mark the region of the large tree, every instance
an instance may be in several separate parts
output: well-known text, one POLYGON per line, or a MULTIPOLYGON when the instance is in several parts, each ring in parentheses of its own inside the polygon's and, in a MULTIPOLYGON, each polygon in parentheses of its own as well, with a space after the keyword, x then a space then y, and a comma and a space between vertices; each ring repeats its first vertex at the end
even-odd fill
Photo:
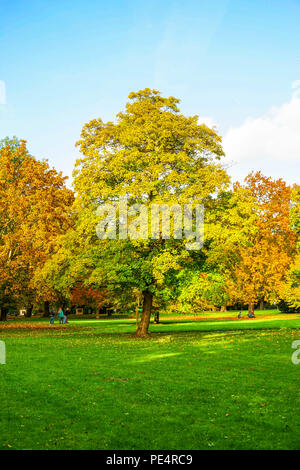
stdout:
MULTIPOLYGON (((185 270, 202 270, 203 258, 199 251, 186 250, 186 239, 139 239, 98 240, 95 231, 97 221, 96 210, 103 203, 110 203, 117 206, 120 199, 126 197, 130 205, 134 203, 141 203, 148 209, 154 204, 165 204, 169 207, 175 204, 206 204, 212 196, 228 185, 229 179, 219 160, 224 156, 221 144, 221 139, 217 132, 200 123, 197 116, 187 117, 180 113, 178 106, 179 100, 173 97, 165 98, 156 90, 145 89, 136 93, 131 93, 125 111, 118 114, 115 122, 104 123, 101 119, 95 119, 84 126, 78 145, 83 155, 77 162, 74 174, 74 185, 76 194, 75 209, 78 215, 78 222, 73 237, 73 246, 68 240, 68 247, 72 254, 68 256, 65 247, 57 257, 68 261, 64 263, 63 278, 75 282, 79 276, 84 277, 86 285, 116 291, 136 289, 143 294, 143 311, 136 335, 147 336, 154 295, 171 296, 176 286, 179 272, 185 270)), ((61 270, 61 262, 55 265, 61 270)))
POLYGON ((244 184, 238 183, 234 185, 234 192, 239 192, 243 189, 248 190, 253 199, 253 209, 256 215, 253 234, 249 236, 249 245, 239 250, 239 258, 236 264, 228 276, 228 282, 231 298, 249 305, 249 311, 253 312, 255 304, 260 301, 275 302, 279 300, 282 285, 285 281, 291 264, 295 255, 296 241, 296 236, 290 225, 291 188, 281 179, 274 180, 257 172, 247 176, 244 184))
POLYGON ((292 262, 291 268, 288 274, 286 282, 282 285, 281 298, 285 303, 288 307, 289 310, 300 310, 300 186, 296 184, 292 188, 291 207, 290 213, 291 217, 291 228, 294 232, 297 238, 297 251, 294 258, 292 262))
POLYGON ((39 161, 29 154, 24 141, 6 140, 0 149, 0 292, 0 297, 2 304, 2 309, 5 313, 7 304, 12 299, 16 299, 31 309, 34 301, 38 300, 49 301, 51 293, 42 289, 41 285, 34 285, 34 274, 45 262, 54 251, 58 236, 70 227, 70 208, 73 201, 73 192, 65 187, 66 178, 49 167, 47 161, 39 161))

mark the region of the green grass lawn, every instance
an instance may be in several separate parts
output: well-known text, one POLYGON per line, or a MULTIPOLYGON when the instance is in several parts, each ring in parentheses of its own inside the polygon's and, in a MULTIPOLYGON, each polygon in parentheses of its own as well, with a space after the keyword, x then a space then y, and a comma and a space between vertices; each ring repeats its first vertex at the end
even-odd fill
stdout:
POLYGON ((0 340, 5 341, 7 350, 7 365, 0 365, 0 449, 229 449, 300 449, 300 410, 299 406, 300 366, 291 362, 291 342, 300 338, 300 315, 283 315, 271 311, 258 313, 256 320, 226 320, 226 316, 236 316, 236 311, 220 315, 208 314, 195 319, 164 317, 162 325, 151 325, 151 340, 135 340, 130 334, 136 329, 133 319, 106 319, 100 320, 72 319, 68 325, 53 328, 44 320, 8 321, 9 328, 0 325, 0 340), (30 327, 25 329, 17 328, 25 324, 30 327))

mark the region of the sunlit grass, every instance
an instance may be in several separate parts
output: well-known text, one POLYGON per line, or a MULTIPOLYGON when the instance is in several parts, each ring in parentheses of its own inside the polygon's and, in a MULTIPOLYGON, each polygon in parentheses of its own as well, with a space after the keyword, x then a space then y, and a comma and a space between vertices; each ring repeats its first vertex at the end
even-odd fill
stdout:
POLYGON ((299 448, 300 438, 299 399, 300 367, 291 363, 292 341, 300 338, 300 315, 279 315, 277 320, 272 314, 269 319, 259 320, 172 321, 162 318, 167 324, 151 325, 151 340, 136 340, 130 335, 135 329, 134 319, 100 320, 71 319, 70 324, 54 329, 39 329, 39 325, 46 326, 47 320, 31 322, 37 326, 32 329, 0 329, 0 339, 5 341, 7 348, 7 365, 0 365, 0 398, 2 405, 0 413, 0 448, 7 449, 292 449, 299 448))

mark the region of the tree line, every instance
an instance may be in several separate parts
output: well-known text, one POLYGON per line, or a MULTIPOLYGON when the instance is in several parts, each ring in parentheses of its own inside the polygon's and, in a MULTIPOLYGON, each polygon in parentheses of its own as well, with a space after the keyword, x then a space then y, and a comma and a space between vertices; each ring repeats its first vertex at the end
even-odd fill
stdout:
POLYGON ((147 337, 151 313, 162 307, 182 312, 194 312, 240 304, 248 305, 250 312, 258 302, 283 303, 292 311, 300 308, 300 265, 299 244, 300 216, 299 211, 300 187, 296 184, 291 187, 281 179, 275 180, 258 172, 249 174, 243 182, 232 183, 226 169, 226 162, 221 139, 216 130, 199 122, 198 116, 187 117, 180 112, 178 99, 172 97, 164 98, 158 91, 146 89, 130 94, 124 111, 119 113, 114 122, 103 122, 100 118, 92 120, 83 127, 78 146, 82 155, 76 162, 73 174, 73 191, 66 186, 66 177, 49 166, 48 162, 30 156, 24 140, 4 139, 0 145, 0 285, 1 319, 5 319, 9 305, 26 305, 29 312, 35 305, 43 303, 46 315, 52 302, 94 305, 100 307, 108 302, 117 308, 141 307, 142 312, 137 325, 136 336, 147 337), (118 208, 118 201, 126 197, 129 204, 142 204, 149 209, 152 204, 205 206, 205 236, 202 250, 187 251, 185 237, 167 239, 98 239, 95 229, 99 220, 98 207, 108 202, 118 208))

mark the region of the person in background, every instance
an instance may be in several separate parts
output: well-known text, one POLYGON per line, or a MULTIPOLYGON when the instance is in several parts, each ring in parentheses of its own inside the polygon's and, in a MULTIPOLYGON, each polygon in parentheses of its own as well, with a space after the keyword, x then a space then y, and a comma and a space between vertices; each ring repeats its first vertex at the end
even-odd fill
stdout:
POLYGON ((57 314, 59 320, 59 324, 63 324, 64 322, 64 313, 62 307, 60 307, 57 314))
POLYGON ((54 324, 55 318, 55 314, 54 309, 51 309, 50 316, 50 324, 54 324))
POLYGON ((238 315, 238 319, 241 319, 242 318, 241 314, 241 310, 238 315))
POLYGON ((68 315, 70 314, 70 310, 69 307, 67 307, 64 314, 64 323, 68 323, 68 315))

